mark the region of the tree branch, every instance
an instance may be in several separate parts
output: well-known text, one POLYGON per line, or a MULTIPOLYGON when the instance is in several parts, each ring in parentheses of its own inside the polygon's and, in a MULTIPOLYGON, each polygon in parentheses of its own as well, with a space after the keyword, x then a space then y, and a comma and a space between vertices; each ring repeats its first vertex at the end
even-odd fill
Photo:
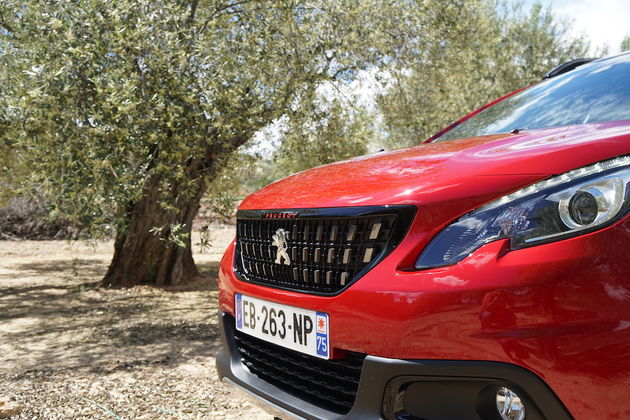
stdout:
POLYGON ((0 11, 0 26, 12 34, 14 34, 14 30, 13 30, 12 26, 7 23, 4 18, 4 16, 0 11))
POLYGON ((193 0, 191 4, 191 9, 188 21, 189 24, 193 23, 197 9, 199 0, 193 0))
POLYGON ((243 1, 238 1, 231 3, 227 3, 221 6, 217 6, 217 7, 210 15, 206 20, 199 31, 200 33, 204 31, 209 23, 221 12, 236 6, 242 5, 256 1, 257 0, 241 0, 243 1))

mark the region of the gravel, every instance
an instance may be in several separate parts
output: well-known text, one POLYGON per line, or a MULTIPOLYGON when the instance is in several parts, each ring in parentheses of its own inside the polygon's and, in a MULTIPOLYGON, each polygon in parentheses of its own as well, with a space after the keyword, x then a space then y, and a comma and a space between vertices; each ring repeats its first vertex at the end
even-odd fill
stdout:
POLYGON ((233 236, 233 227, 213 226, 213 247, 205 253, 196 255, 195 259, 203 274, 192 286, 169 290, 144 286, 118 290, 101 289, 97 282, 104 274, 111 256, 112 242, 88 243, 60 241, 0 241, 0 350, 0 418, 23 419, 154 419, 158 418, 205 419, 249 419, 272 420, 271 416, 241 399, 217 380, 214 359, 218 349, 216 272, 221 254, 233 236))

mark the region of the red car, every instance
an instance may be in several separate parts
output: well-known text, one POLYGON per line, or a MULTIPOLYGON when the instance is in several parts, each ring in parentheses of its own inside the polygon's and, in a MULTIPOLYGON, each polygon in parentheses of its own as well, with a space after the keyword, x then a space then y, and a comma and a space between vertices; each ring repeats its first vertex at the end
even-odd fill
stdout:
POLYGON ((318 419, 569 419, 630 419, 630 95, 630 53, 578 66, 565 66, 540 83, 500 99, 466 117, 419 146, 347 160, 299 173, 277 182, 248 197, 237 210, 237 240, 226 250, 219 273, 220 319, 224 345, 216 360, 220 377, 262 400, 282 416, 318 419))

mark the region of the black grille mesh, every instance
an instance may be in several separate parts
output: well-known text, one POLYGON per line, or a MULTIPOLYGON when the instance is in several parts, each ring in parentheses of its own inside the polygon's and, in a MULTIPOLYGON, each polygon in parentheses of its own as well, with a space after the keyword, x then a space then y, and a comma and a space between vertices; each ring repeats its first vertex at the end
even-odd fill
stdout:
POLYGON ((385 213, 381 210, 374 214, 348 215, 341 217, 303 217, 299 214, 297 218, 263 218, 264 213, 260 213, 259 217, 237 218, 237 243, 235 263, 236 274, 243 280, 293 290, 325 294, 338 292, 362 275, 385 256, 402 237, 401 232, 408 228, 408 220, 395 212, 385 213), (289 265, 283 257, 277 262, 278 245, 274 247, 272 237, 282 230, 286 240, 289 265))
POLYGON ((335 360, 325 360, 295 352, 241 333, 236 332, 235 337, 237 346, 241 356, 241 361, 252 374, 284 391, 319 407, 341 414, 349 412, 355 400, 363 362, 365 355, 357 353, 348 353, 346 358, 335 360))

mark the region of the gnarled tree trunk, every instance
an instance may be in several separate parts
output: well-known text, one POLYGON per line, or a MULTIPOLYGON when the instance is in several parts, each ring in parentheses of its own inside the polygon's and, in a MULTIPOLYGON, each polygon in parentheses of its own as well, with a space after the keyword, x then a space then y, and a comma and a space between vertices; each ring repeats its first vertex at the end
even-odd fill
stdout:
POLYGON ((200 201, 206 189, 206 181, 201 177, 197 180, 196 192, 187 199, 175 200, 177 211, 163 209, 159 202, 159 189, 157 180, 148 183, 144 196, 132 206, 127 214, 127 228, 117 233, 114 248, 114 255, 102 284, 107 287, 128 287, 141 284, 150 284, 160 286, 177 285, 192 281, 198 273, 192 256, 191 237, 192 222, 199 209, 200 201), (184 226, 183 233, 189 233, 184 239, 185 247, 178 246, 165 240, 170 234, 170 225, 179 224, 184 226), (150 231, 153 227, 165 227, 158 235, 150 231))

